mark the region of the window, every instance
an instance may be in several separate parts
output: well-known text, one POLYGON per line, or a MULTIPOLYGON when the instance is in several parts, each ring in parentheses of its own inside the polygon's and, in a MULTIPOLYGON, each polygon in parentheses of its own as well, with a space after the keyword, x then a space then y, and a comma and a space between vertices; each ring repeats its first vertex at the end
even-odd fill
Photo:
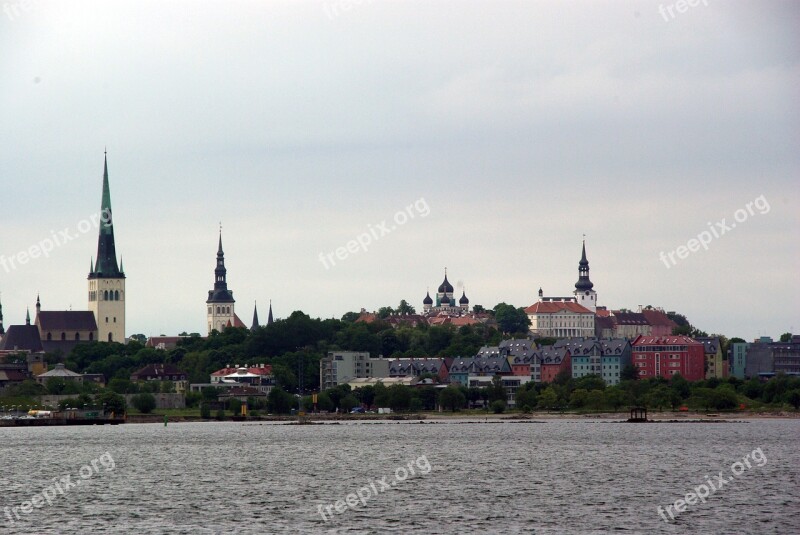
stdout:
POLYGON ((89 335, 89 341, 93 341, 94 337, 93 338, 93 333, 90 332, 89 335))
POLYGON ((80 341, 80 333, 77 333, 76 331, 75 335, 75 339, 76 341, 80 341))
POLYGON ((64 341, 66 340, 66 333, 62 332, 61 335, 61 340, 64 341))
POLYGON ((48 332, 47 335, 47 340, 50 341, 52 340, 52 333, 48 332))
POLYGON ((114 292, 115 296, 114 299, 115 301, 119 301, 120 297, 120 294, 118 290, 114 292))

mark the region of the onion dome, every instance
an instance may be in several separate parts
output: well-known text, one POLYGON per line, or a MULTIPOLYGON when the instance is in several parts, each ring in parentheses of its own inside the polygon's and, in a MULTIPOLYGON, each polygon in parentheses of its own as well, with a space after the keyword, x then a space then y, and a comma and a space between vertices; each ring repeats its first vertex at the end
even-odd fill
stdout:
POLYGON ((432 305, 433 303, 433 301, 429 294, 429 292, 426 292, 426 296, 423 301, 423 304, 426 305, 432 305))
POLYGON ((441 300, 441 304, 444 305, 449 305, 451 302, 449 297, 445 294, 442 298, 441 300))
POLYGON ((439 286, 438 291, 440 293, 452 293, 454 290, 453 286, 450 284, 447 278, 447 273, 445 268, 445 277, 443 283, 439 286))
POLYGON ((460 299, 459 300, 459 304, 464 305, 469 303, 469 299, 466 297, 465 292, 466 291, 462 291, 462 295, 460 299))

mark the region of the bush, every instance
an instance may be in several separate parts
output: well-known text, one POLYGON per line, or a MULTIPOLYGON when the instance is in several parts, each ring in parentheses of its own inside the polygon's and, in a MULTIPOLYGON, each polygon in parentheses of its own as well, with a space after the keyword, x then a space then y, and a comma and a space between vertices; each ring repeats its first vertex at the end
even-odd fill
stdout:
POLYGON ((211 410, 209 404, 205 403, 201 403, 200 410, 201 418, 206 419, 210 419, 211 415, 211 410))
POLYGON ((144 414, 148 414, 152 412, 156 407, 156 401, 155 397, 151 394, 147 393, 143 393, 135 395, 131 399, 131 404, 139 411, 144 414))
POLYGON ((492 402, 490 406, 492 410, 495 414, 499 414, 504 412, 506 408, 506 402, 503 400, 496 400, 492 402))
POLYGON ((224 410, 220 408, 220 409, 217 410, 216 415, 216 419, 219 421, 221 421, 225 419, 225 415, 224 410))
POLYGON ((530 406, 528 405, 523 405, 521 409, 522 412, 526 414, 528 414, 532 412, 532 410, 530 406))

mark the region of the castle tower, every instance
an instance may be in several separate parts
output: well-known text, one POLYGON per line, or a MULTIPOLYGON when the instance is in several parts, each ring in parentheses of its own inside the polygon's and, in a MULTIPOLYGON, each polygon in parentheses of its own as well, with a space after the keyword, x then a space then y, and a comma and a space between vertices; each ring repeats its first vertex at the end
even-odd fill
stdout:
POLYGON ((209 335, 214 330, 221 332, 228 326, 235 326, 235 301, 231 291, 227 289, 226 274, 226 269, 224 263, 224 255, 221 238, 221 228, 220 230, 215 276, 214 289, 208 292, 207 307, 207 323, 209 335))
POLYGON ((574 295, 577 303, 596 313, 597 301, 597 293, 592 289, 594 284, 590 281, 589 274, 589 263, 586 256, 585 245, 584 239, 582 251, 582 257, 579 263, 579 278, 575 285, 574 295))
POLYGON ((117 263, 115 248, 114 233, 107 165, 107 156, 104 156, 104 170, 97 256, 97 262, 93 266, 90 261, 90 272, 88 278, 89 310, 94 313, 98 329, 98 340, 103 341, 125 343, 125 276, 124 272, 117 263))

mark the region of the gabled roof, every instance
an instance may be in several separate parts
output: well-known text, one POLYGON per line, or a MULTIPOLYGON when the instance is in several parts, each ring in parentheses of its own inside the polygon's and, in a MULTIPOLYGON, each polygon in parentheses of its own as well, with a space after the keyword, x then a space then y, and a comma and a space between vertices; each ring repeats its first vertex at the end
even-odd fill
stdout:
POLYGON ((526 314, 552 314, 566 311, 576 313, 594 315, 592 311, 577 303, 571 302, 537 302, 525 309, 526 314))
POLYGON ((663 311, 651 309, 646 309, 642 311, 642 313, 650 324, 652 326, 667 326, 671 328, 675 328, 678 327, 678 324, 669 318, 663 311))
POLYGON ((621 325, 650 325, 647 319, 643 313, 621 312, 614 311, 613 318, 616 324, 621 325))
POLYGON ((39 330, 35 325, 10 325, 5 334, 0 341, 0 350, 7 351, 11 351, 15 350, 22 351, 28 351, 35 353, 44 351, 40 337, 39 330))
POLYGON ((148 377, 146 376, 157 377, 163 377, 165 378, 175 376, 188 375, 183 371, 182 371, 172 364, 151 364, 131 374, 131 378, 148 377))
POLYGON ((36 323, 42 331, 97 331, 98 329, 94 313, 90 311, 41 311, 37 314, 36 323))

